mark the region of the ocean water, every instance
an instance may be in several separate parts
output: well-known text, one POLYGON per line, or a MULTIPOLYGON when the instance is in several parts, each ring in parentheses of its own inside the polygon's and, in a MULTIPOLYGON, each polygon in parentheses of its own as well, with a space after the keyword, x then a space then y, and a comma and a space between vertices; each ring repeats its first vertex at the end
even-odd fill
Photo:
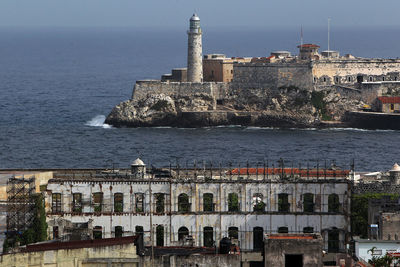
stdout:
MULTIPOLYGON (((256 165, 268 159, 271 164, 283 157, 287 164, 315 165, 318 159, 322 167, 325 160, 347 168, 354 158, 356 170, 371 171, 388 169, 396 162, 400 162, 400 131, 370 131, 355 129, 280 129, 248 127, 223 127, 192 129, 166 128, 115 128, 104 124, 104 118, 116 104, 130 98, 135 79, 158 78, 172 68, 186 66, 186 29, 168 30, 116 28, 0 28, 0 168, 57 168, 129 166, 130 162, 139 156, 149 164, 164 166, 178 162, 182 166, 205 161, 225 165, 256 165)), ((235 30, 217 29, 204 29, 203 44, 204 53, 224 53, 230 56, 264 56, 275 50, 288 50, 295 53, 299 37, 297 29, 239 29, 235 30)), ((331 48, 358 56, 396 58, 399 54, 400 29, 388 28, 350 29, 332 29, 331 48)), ((305 42, 319 43, 326 50, 326 32, 322 29, 304 30, 305 42)))

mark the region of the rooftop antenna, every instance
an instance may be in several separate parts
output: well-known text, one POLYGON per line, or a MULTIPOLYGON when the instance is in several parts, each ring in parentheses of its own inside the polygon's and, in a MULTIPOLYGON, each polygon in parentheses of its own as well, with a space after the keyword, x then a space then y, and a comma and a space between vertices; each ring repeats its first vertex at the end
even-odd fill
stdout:
POLYGON ((330 20, 332 19, 328 18, 328 56, 330 56, 330 20))

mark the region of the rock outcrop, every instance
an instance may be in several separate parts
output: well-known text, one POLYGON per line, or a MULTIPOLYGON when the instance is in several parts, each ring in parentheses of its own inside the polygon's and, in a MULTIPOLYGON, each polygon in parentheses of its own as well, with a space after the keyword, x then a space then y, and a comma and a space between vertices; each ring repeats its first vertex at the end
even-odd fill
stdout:
POLYGON ((217 101, 210 95, 203 93, 196 93, 190 96, 186 95, 167 95, 163 93, 156 93, 148 94, 146 98, 134 99, 123 102, 116 106, 107 117, 106 123, 119 127, 140 127, 163 126, 186 127, 199 127, 225 125, 260 126, 265 127, 320 127, 324 125, 323 120, 341 121, 346 111, 353 111, 365 104, 357 99, 352 99, 338 94, 336 90, 328 88, 322 91, 313 91, 305 90, 295 87, 283 87, 273 92, 265 93, 258 89, 252 90, 243 90, 217 101))

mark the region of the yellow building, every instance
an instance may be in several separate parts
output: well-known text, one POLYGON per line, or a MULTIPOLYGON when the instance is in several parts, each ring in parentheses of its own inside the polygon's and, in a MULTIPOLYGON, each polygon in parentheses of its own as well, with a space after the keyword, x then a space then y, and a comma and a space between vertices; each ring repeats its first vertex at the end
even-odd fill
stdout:
POLYGON ((127 236, 129 237, 112 238, 93 240, 62 242, 56 242, 40 243, 29 245, 24 248, 19 252, 1 255, 0 267, 29 267, 33 266, 60 267, 102 267, 113 266, 134 267, 139 266, 139 258, 137 254, 136 246, 137 236, 127 236))
POLYGON ((234 63, 245 62, 250 62, 252 58, 234 57, 230 58, 226 58, 226 56, 222 54, 210 54, 204 56, 203 61, 203 78, 205 82, 231 82, 233 78, 233 67, 234 63))
POLYGON ((400 97, 396 96, 382 96, 377 98, 376 103, 377 110, 384 113, 400 113, 400 97))
POLYGON ((34 178, 35 180, 35 192, 39 194, 41 186, 45 186, 48 182, 49 179, 53 178, 53 172, 51 171, 23 171, 3 170, 5 171, 0 171, 0 202, 3 202, 7 201, 7 183, 8 179, 14 177, 18 179, 22 179, 23 178, 27 179, 34 178))

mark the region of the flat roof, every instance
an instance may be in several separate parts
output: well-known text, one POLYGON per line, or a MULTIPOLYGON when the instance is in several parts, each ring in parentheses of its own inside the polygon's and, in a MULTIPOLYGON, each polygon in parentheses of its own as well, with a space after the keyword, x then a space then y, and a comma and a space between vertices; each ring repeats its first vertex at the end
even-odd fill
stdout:
POLYGON ((126 237, 112 238, 108 238, 92 240, 71 241, 67 242, 47 242, 28 245, 26 247, 22 252, 28 252, 45 251, 49 250, 70 249, 88 248, 97 247, 112 246, 126 244, 131 244, 135 242, 138 236, 128 236, 126 237))

